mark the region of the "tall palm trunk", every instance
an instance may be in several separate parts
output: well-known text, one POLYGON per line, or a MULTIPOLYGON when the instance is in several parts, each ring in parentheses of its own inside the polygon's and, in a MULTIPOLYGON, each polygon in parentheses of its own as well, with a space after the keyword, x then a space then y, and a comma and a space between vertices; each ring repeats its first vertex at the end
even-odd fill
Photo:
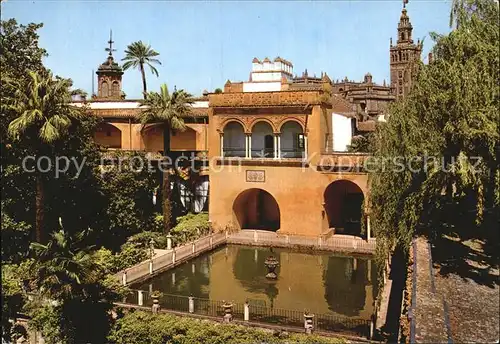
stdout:
MULTIPOLYGON (((171 192, 169 169, 163 171, 163 183, 162 194, 163 218, 164 232, 169 233, 172 224, 171 221, 172 215, 171 192)), ((163 139, 164 137, 164 156, 169 158, 170 154, 170 125, 166 124, 164 128, 163 139)))
POLYGON ((36 194, 35 205, 36 209, 35 226, 35 238, 37 242, 42 242, 43 238, 43 234, 44 210, 44 196, 45 198, 43 181, 41 176, 37 174, 36 181, 36 194))
POLYGON ((140 67, 140 69, 142 78, 143 86, 143 93, 144 99, 146 99, 147 87, 146 82, 146 78, 144 68, 144 66, 141 62, 140 67))

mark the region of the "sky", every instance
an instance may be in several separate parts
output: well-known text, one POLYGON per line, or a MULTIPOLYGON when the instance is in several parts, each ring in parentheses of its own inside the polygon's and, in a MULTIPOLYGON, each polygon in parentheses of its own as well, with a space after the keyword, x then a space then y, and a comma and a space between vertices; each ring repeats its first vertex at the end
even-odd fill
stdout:
MULTIPOLYGON (((49 52, 43 63, 56 74, 73 79, 75 88, 80 88, 92 94, 92 77, 97 85, 95 71, 108 55, 105 51, 111 28, 113 32, 115 62, 122 59, 127 45, 138 40, 148 43, 158 52, 162 65, 158 66, 159 78, 147 71, 148 90, 158 90, 163 82, 171 88, 184 89, 198 97, 205 90, 212 91, 228 81, 248 81, 252 59, 279 56, 293 62, 295 74, 300 75, 307 68, 309 75, 328 73, 331 79, 342 79, 347 76, 351 80, 361 81, 367 72, 371 73, 375 82, 382 84, 384 79, 389 83, 389 54, 390 36, 396 43, 397 29, 403 1, 394 0, 386 1, 371 0, 357 1, 343 0, 329 1, 109 1, 46 0, 42 1, 8 0, 1 3, 2 19, 15 18, 21 25, 33 22, 45 24, 39 31, 40 36, 39 45, 49 52)), ((425 38, 423 56, 424 62, 433 44, 429 32, 449 33, 450 0, 410 0, 407 9, 413 28, 414 41, 425 38)), ((142 87, 140 72, 130 68, 123 76, 123 90, 129 99, 141 97, 142 87)))

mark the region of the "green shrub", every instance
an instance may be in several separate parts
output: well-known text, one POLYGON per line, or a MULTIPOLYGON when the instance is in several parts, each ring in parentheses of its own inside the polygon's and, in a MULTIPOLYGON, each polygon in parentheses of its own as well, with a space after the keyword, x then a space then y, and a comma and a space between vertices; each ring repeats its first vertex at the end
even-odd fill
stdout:
POLYGON ((155 240, 154 241, 154 248, 161 249, 165 249, 167 246, 167 236, 162 233, 147 231, 142 232, 129 237, 128 242, 130 244, 135 244, 145 248, 149 248, 151 239, 155 240))
POLYGON ((200 237, 206 235, 210 232, 210 227, 208 219, 208 213, 203 212, 198 214, 188 214, 184 216, 178 218, 178 223, 171 231, 171 235, 173 236, 174 244, 178 246, 190 241, 195 240, 200 237))
POLYGON ((332 343, 343 343, 344 341, 334 338, 321 337, 312 335, 290 334, 288 336, 278 335, 268 331, 238 325, 218 323, 211 321, 180 317, 168 314, 159 314, 155 315, 139 311, 135 311, 116 321, 110 332, 108 338, 111 343, 118 344, 156 344, 173 343, 184 344, 207 343, 214 344, 237 343, 332 343))
POLYGON ((121 249, 118 253, 114 254, 109 250, 105 248, 101 248, 93 254, 94 258, 107 274, 113 274, 130 267, 143 261, 148 258, 148 251, 145 247, 135 243, 131 243, 127 242, 121 246, 121 249))

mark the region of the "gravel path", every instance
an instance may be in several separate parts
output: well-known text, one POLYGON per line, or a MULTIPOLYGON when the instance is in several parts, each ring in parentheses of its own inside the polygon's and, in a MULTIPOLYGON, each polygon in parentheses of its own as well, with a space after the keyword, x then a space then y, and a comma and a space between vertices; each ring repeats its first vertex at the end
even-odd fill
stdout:
POLYGON ((447 304, 451 336, 454 343, 497 343, 500 337, 500 297, 498 259, 498 251, 495 257, 489 257, 482 251, 482 243, 476 240, 462 241, 456 238, 444 237, 435 243, 432 251, 436 288, 438 293, 443 296, 447 304))

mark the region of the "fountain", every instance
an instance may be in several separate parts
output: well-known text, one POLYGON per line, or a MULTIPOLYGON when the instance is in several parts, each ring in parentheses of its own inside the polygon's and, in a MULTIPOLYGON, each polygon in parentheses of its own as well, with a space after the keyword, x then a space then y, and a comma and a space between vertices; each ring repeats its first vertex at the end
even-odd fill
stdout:
POLYGON ((275 270, 279 264, 279 263, 275 257, 274 256, 271 256, 267 257, 264 263, 267 269, 268 269, 268 273, 266 274, 266 278, 268 279, 275 280, 277 279, 277 275, 275 271, 275 270))

